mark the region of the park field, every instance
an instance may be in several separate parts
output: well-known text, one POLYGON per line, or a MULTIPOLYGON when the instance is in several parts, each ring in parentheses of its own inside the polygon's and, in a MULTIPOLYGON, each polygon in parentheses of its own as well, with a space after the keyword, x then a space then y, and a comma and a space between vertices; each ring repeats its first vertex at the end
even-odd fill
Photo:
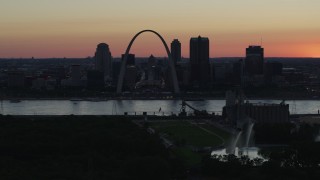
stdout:
POLYGON ((172 121, 165 121, 149 122, 150 127, 156 130, 160 135, 165 137, 171 141, 175 146, 172 150, 175 155, 182 159, 185 165, 189 167, 195 166, 201 163, 202 158, 205 154, 196 151, 203 148, 209 147, 213 148, 223 146, 230 140, 231 136, 230 134, 220 129, 210 125, 202 123, 198 124, 191 121, 177 120, 172 121))
POLYGON ((157 132, 166 134, 170 140, 174 142, 174 143, 201 148, 208 147, 216 147, 221 146, 229 140, 230 136, 227 132, 212 126, 203 123, 199 124, 195 123, 191 121, 165 121, 161 122, 150 122, 150 126, 156 130, 157 132))

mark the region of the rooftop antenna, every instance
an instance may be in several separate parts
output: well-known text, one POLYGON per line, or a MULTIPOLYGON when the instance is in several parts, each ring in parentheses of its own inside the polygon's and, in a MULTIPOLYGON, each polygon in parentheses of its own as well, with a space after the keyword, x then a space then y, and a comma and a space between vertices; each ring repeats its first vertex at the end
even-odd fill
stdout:
POLYGON ((262 47, 263 41, 262 37, 261 36, 260 43, 261 48, 262 47))

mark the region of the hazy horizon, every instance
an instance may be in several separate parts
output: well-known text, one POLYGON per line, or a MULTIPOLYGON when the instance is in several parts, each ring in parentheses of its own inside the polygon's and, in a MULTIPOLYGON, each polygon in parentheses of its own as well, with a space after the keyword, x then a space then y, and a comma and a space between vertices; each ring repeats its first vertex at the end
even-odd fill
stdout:
MULTIPOLYGON (((210 39, 210 57, 245 57, 245 48, 251 45, 262 45, 265 49, 265 57, 320 57, 320 10, 320 0, 263 0, 259 1, 253 0, 210 0, 188 1, 178 0, 174 1, 164 0, 160 1, 140 0, 111 0, 107 1, 99 0, 86 1, 82 0, 73 1, 51 0, 32 0, 28 1, 22 0, 3 0, 0 9, 0 57, 7 58, 21 58, 35 57, 39 58, 58 57, 66 57, 71 58, 93 56, 97 45, 102 42, 108 43, 113 57, 118 57, 123 54, 132 37, 141 30, 150 29, 160 32, 169 46, 173 39, 178 39, 182 44, 182 56, 189 57, 189 41, 191 37, 203 36, 210 39)), ((150 33, 140 35, 132 48, 131 53, 146 57, 152 54, 156 56, 167 56, 160 40, 154 35, 150 33)))
MULTIPOLYGON (((22 60, 26 59, 29 60, 33 59, 37 60, 46 59, 86 59, 90 58, 92 59, 95 57, 93 56, 88 56, 86 57, 0 57, 0 60, 11 60, 9 59, 16 60, 22 60)), ((266 59, 272 59, 276 58, 285 59, 320 59, 320 57, 263 57, 266 59)), ((238 56, 228 56, 224 57, 209 57, 209 59, 228 59, 245 58, 245 56, 242 57, 238 56)), ((139 57, 134 57, 137 59, 147 59, 151 56, 137 56, 139 57)), ((166 56, 153 56, 156 58, 169 58, 166 56)), ((189 57, 182 57, 182 61, 186 59, 190 60, 189 59, 189 57)), ((114 59, 121 59, 121 57, 117 57, 111 57, 114 59)))

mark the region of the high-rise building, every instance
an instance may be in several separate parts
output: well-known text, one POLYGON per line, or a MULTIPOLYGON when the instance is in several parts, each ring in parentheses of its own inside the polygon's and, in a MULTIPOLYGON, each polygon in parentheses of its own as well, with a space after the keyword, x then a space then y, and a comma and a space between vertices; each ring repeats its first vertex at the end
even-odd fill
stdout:
POLYGON ((148 80, 155 80, 155 76, 154 78, 155 74, 156 60, 156 58, 152 55, 151 55, 148 60, 147 74, 148 80))
POLYGON ((124 79, 124 86, 130 90, 134 90, 135 88, 136 83, 138 74, 138 70, 137 67, 133 66, 127 66, 126 69, 126 73, 124 79))
POLYGON ((98 44, 95 55, 95 69, 99 71, 103 72, 105 79, 108 80, 108 79, 111 80, 112 78, 112 68, 111 53, 108 45, 104 43, 99 43, 101 44, 98 44))
POLYGON ((201 87, 205 87, 210 81, 210 76, 209 55, 209 39, 205 37, 197 36, 199 37, 191 38, 190 41, 190 79, 193 84, 194 85, 198 85, 201 87))
POLYGON ((175 66, 177 63, 177 62, 181 61, 181 44, 178 39, 174 39, 171 44, 171 52, 172 58, 174 62, 175 66))
POLYGON ((262 75, 263 73, 264 55, 264 49, 260 46, 248 46, 250 47, 246 48, 246 57, 244 65, 246 74, 249 75, 262 75))

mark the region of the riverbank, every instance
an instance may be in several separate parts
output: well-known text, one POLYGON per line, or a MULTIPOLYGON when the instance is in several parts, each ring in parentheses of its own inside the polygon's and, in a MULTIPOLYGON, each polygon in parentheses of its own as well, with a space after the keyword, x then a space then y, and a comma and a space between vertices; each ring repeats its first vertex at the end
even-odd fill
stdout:
MULTIPOLYGON (((40 98, 28 97, 1 97, 0 99, 1 101, 8 100, 6 101, 15 100, 61 100, 82 101, 98 101, 119 100, 177 100, 194 101, 215 100, 226 100, 225 97, 201 97, 197 98, 183 97, 84 97, 53 97, 55 98, 47 97, 40 98)), ((320 100, 320 98, 313 98, 309 97, 309 98, 306 97, 302 98, 292 97, 288 98, 270 97, 263 97, 265 98, 259 97, 247 97, 246 100, 286 100, 294 101, 309 100, 320 100)))
MULTIPOLYGON (((25 100, 21 99, 4 100, 0 101, 0 114, 7 115, 86 115, 141 115, 146 113, 149 115, 165 116, 178 115, 181 111, 182 105, 182 101, 177 99, 175 100, 167 99, 163 100, 151 99, 138 100, 130 99, 118 99, 114 98, 110 99, 82 99, 78 98, 70 99, 58 99, 54 98, 36 99, 29 98, 25 100)), ((222 110, 226 103, 225 100, 195 100, 187 102, 193 109, 188 107, 186 109, 187 114, 193 114, 195 109, 201 111, 205 111, 209 114, 222 115, 222 110)), ((289 104, 289 108, 290 114, 317 114, 320 106, 320 100, 287 100, 285 104, 289 104)), ((282 100, 274 100, 262 99, 260 100, 249 100, 250 103, 271 104, 279 104, 282 100)))

